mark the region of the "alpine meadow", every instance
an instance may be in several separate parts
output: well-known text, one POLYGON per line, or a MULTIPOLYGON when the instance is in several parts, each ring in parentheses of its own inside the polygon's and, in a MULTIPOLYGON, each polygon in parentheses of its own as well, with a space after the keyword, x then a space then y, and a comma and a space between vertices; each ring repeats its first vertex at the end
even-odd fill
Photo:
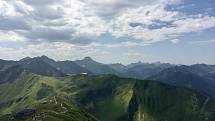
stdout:
POLYGON ((215 0, 0 0, 0 121, 215 121, 215 31, 215 0))

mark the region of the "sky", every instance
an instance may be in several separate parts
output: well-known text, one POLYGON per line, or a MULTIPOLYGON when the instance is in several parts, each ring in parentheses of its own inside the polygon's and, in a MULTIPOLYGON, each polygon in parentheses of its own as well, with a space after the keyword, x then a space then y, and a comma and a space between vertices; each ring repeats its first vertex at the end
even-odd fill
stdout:
POLYGON ((139 61, 146 62, 167 62, 177 64, 193 64, 198 63, 215 64, 215 0, 0 0, 0 59, 17 60, 28 56, 33 57, 44 55, 57 60, 74 60, 83 58, 89 56, 98 61, 104 63, 121 63, 126 64, 139 61))

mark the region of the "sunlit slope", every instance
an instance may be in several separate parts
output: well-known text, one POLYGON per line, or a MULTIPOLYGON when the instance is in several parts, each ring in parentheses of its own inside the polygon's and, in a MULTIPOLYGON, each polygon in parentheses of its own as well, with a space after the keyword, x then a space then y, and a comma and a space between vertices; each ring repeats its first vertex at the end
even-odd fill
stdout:
POLYGON ((112 75, 93 76, 87 75, 79 75, 63 77, 46 77, 34 74, 22 74, 17 80, 11 83, 7 83, 0 85, 0 121, 6 121, 10 119, 20 119, 26 121, 38 120, 51 121, 98 121, 96 120, 105 121, 213 121, 215 115, 214 113, 215 105, 213 100, 207 96, 191 90, 183 88, 177 88, 173 86, 169 86, 158 82, 148 81, 142 81, 131 79, 120 78, 112 75), (31 111, 34 113, 20 114, 24 110, 31 111))
POLYGON ((2 115, 1 120, 9 120, 9 118, 14 119, 20 119, 30 121, 34 119, 48 121, 97 121, 93 116, 79 108, 78 108, 76 104, 71 97, 72 93, 67 93, 62 90, 66 87, 68 82, 64 81, 60 79, 49 77, 43 77, 38 75, 32 74, 23 75, 18 79, 12 83, 8 84, 4 84, 0 86, 0 114, 2 115), (36 114, 32 117, 32 115, 26 116, 20 115, 16 116, 19 111, 24 109, 31 109, 36 110, 36 114))

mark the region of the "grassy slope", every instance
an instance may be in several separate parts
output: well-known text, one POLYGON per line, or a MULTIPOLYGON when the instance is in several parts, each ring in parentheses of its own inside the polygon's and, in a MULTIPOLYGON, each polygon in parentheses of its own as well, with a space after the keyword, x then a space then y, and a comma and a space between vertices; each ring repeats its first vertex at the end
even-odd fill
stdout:
POLYGON ((84 75, 81 79, 80 77, 76 78, 76 79, 75 83, 79 83, 79 87, 83 90, 77 94, 77 102, 80 102, 82 106, 90 112, 101 120, 104 121, 114 121, 116 120, 127 113, 128 106, 133 94, 133 87, 135 83, 135 81, 133 80, 121 79, 115 76, 108 76, 88 77, 84 77, 84 75), (88 83, 90 82, 91 84, 88 83))
MULTIPOLYGON (((211 110, 215 109, 215 103, 208 97, 187 89, 173 87, 156 82, 146 81, 138 81, 131 79, 122 79, 112 75, 100 76, 79 75, 73 76, 55 78, 53 77, 46 77, 33 74, 29 74, 27 75, 23 75, 13 83, 0 85, 0 116, 0 120, 6 119, 11 116, 11 113, 17 110, 25 108, 36 108, 37 110, 35 117, 46 121, 96 121, 95 117, 102 121, 169 121, 208 121, 213 121, 214 115, 211 110)), ((26 117, 26 121, 32 121, 31 117, 26 117)))
POLYGON ((144 82, 140 82, 136 83, 134 93, 134 95, 130 104, 130 110, 129 108, 130 115, 128 116, 130 120, 139 121, 214 121, 215 119, 215 115, 213 111, 210 110, 215 108, 215 104, 213 100, 208 97, 204 95, 188 89, 183 88, 179 88, 158 83, 156 82, 146 81, 144 82))
MULTIPOLYGON (((0 98, 3 100, 0 100, 0 114, 3 115, 10 114, 15 111, 20 110, 24 108, 35 108, 37 109, 37 113, 35 117, 39 120, 52 121, 96 121, 96 119, 92 116, 78 108, 73 102, 73 100, 70 100, 70 96, 60 90, 62 88, 66 85, 67 81, 61 81, 60 79, 49 77, 43 77, 38 75, 32 74, 28 74, 30 75, 24 75, 22 76, 14 82, 10 84, 6 84, 0 85, 0 98)), ((31 117, 26 117, 26 120, 32 120, 31 117)), ((7 116, 10 117, 10 115, 7 116)))

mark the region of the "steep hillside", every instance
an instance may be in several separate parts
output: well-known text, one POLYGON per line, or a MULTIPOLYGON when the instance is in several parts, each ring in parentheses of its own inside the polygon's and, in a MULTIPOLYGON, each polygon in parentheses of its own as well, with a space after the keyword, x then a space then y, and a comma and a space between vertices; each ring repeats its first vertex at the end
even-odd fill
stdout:
POLYGON ((20 76, 20 74, 24 72, 24 69, 21 67, 17 65, 9 67, 8 67, 4 69, 0 70, 0 84, 14 81, 20 76))
POLYGON ((3 71, 9 68, 10 67, 15 65, 17 63, 15 61, 11 61, 3 60, 0 59, 0 71, 3 71))
POLYGON ((191 66, 177 66, 170 68, 164 70, 157 74, 153 76, 149 77, 149 79, 156 80, 158 80, 164 83, 166 83, 172 85, 183 87, 185 87, 197 90, 202 91, 214 97, 215 97, 215 76, 213 71, 208 71, 213 69, 204 65, 193 65, 191 66))
POLYGON ((5 83, 0 85, 0 120, 8 121, 9 120, 18 120, 31 121, 35 120, 56 121, 118 121, 174 121, 214 121, 215 103, 213 99, 201 93, 187 89, 170 86, 158 82, 148 81, 142 81, 131 79, 121 78, 111 75, 96 76, 84 75, 80 75, 61 77, 46 77, 34 74, 22 74, 17 80, 10 83, 5 83))
POLYGON ((146 81, 142 82, 137 82, 134 89, 134 94, 130 102, 128 114, 128 121, 132 121, 130 120, 137 121, 214 121, 215 119, 215 115, 214 111, 215 106, 215 102, 209 97, 191 90, 183 88, 179 88, 155 82, 149 81, 146 81))

